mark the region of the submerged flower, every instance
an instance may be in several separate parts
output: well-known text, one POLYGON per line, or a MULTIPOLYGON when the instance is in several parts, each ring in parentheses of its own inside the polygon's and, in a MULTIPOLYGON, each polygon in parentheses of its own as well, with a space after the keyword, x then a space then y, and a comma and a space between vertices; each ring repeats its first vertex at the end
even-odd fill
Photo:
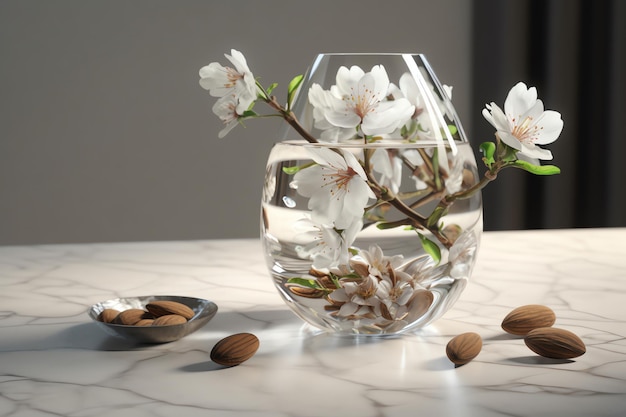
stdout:
POLYGON ((241 115, 245 112, 256 98, 257 89, 254 77, 247 65, 246 59, 242 53, 232 48, 231 55, 225 54, 225 57, 232 63, 235 68, 224 66, 217 62, 214 62, 200 69, 200 85, 207 90, 212 96, 217 97, 233 96, 237 104, 236 108, 237 114, 241 115))
POLYGON ((359 267, 361 261, 357 260, 353 261, 352 265, 358 270, 363 270, 367 267, 368 276, 376 278, 377 284, 376 297, 379 301, 374 312, 387 320, 394 320, 403 318, 406 314, 408 310, 406 305, 413 295, 414 290, 411 276, 399 269, 403 262, 403 255, 385 256, 381 248, 377 245, 373 245, 367 250, 360 250, 359 257, 364 262, 364 266, 359 267))
POLYGON ((340 279, 341 287, 331 293, 329 297, 334 304, 342 303, 337 315, 341 317, 355 317, 375 319, 377 324, 388 324, 387 321, 400 320, 405 317, 408 311, 407 303, 411 300, 414 290, 412 277, 399 269, 404 259, 401 255, 391 256, 385 256, 381 248, 373 244, 368 250, 360 250, 359 255, 351 259, 350 265, 354 272, 349 278, 340 279))
MULTIPOLYGON (((415 109, 408 100, 402 98, 395 100, 386 100, 390 84, 386 71, 382 65, 377 65, 372 68, 371 72, 364 73, 362 69, 356 66, 349 68, 341 66, 336 77, 336 83, 325 97, 326 101, 326 106, 319 106, 320 102, 315 95, 312 104, 318 108, 317 121, 323 120, 336 128, 353 129, 358 127, 366 135, 375 135, 391 133, 402 125, 413 113, 415 109)), ((320 95, 314 91, 314 94, 320 95)))
POLYGON ((347 265, 350 254, 349 250, 363 224, 361 220, 357 219, 348 227, 344 230, 337 230, 331 225, 321 224, 317 224, 308 219, 304 219, 299 222, 299 226, 310 229, 300 236, 306 239, 309 243, 295 249, 300 257, 313 259, 312 267, 315 269, 338 267, 342 265, 347 265))
MULTIPOLYGON (((436 148, 436 156, 439 169, 445 182, 446 194, 453 194, 461 190, 463 183, 463 177, 464 165, 462 159, 449 154, 449 149, 441 145, 436 148)), ((414 167, 412 177, 415 181, 416 190, 426 189, 429 186, 427 182, 433 183, 432 174, 420 153, 412 148, 403 152, 403 158, 414 167)), ((432 160, 435 158, 434 150, 424 150, 424 156, 432 160)))
POLYGON ((378 280, 371 276, 369 276, 357 281, 353 280, 348 280, 341 283, 342 287, 332 292, 329 296, 335 303, 343 303, 340 308, 337 314, 339 317, 360 316, 368 317, 369 316, 374 317, 372 309, 378 307, 380 303, 379 299, 375 296, 378 291, 378 280))
POLYGON ((309 198, 308 208, 312 211, 312 220, 318 223, 326 224, 331 223, 338 229, 345 229, 354 223, 355 219, 363 216, 365 207, 369 199, 376 197, 368 184, 365 172, 355 156, 350 153, 339 154, 330 149, 323 148, 317 149, 308 149, 316 165, 301 170, 295 174, 292 186, 296 188, 299 194, 309 198))
POLYGON ((387 187, 395 194, 399 191, 402 180, 402 159, 396 154, 400 151, 393 151, 385 149, 377 149, 373 154, 370 162, 373 170, 381 174, 380 178, 378 181, 380 185, 387 187))
POLYGON ((359 255, 368 266, 369 274, 381 277, 382 275, 387 273, 391 269, 396 269, 403 263, 403 255, 385 256, 381 248, 377 245, 373 245, 367 250, 360 250, 359 255))
POLYGON ((550 151, 537 146, 552 143, 557 139, 563 129, 563 123, 560 113, 555 111, 544 111, 543 102, 537 98, 537 91, 535 87, 528 88, 524 83, 520 82, 513 87, 509 92, 506 99, 503 112, 495 103, 487 104, 483 112, 485 119, 496 128, 499 138, 507 145, 517 150, 519 157, 537 165, 539 159, 546 160, 553 159, 550 151))
POLYGON ((382 280, 379 284, 377 296, 381 301, 381 307, 384 305, 382 312, 383 317, 389 320, 403 319, 408 313, 408 308, 407 304, 414 294, 414 289, 410 282, 406 281, 399 281, 393 282, 390 280, 382 280))

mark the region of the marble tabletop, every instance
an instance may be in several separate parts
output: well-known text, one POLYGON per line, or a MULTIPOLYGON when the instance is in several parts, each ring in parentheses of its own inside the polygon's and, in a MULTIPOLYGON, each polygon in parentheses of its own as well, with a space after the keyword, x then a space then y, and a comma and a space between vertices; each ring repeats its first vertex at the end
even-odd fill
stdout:
POLYGON ((619 416, 626 410, 626 229, 615 229, 485 232, 473 278, 456 305, 437 322, 419 331, 397 337, 377 338, 339 337, 314 331, 288 310, 269 279, 258 239, 0 247, 0 416, 177 416, 239 416, 243 417, 280 416, 619 416), (208 325, 181 340, 161 345, 138 345, 107 335, 86 314, 91 304, 111 298, 153 294, 185 295, 211 299, 220 309, 208 325), (499 323, 515 306, 544 303, 556 312, 556 326, 575 332, 586 343, 587 353, 572 360, 551 360, 534 355, 520 338, 503 333, 499 323), (261 339, 257 355, 239 366, 227 368, 212 363, 208 355, 216 341, 236 332, 252 332, 261 339), (477 359, 457 368, 445 356, 445 346, 453 336, 470 331, 481 334, 484 345, 477 359))

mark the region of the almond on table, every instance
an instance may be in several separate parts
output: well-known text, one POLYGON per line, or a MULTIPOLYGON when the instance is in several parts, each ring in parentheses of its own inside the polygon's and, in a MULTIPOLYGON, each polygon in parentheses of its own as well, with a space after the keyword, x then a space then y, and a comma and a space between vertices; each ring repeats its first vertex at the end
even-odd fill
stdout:
POLYGON ((482 348, 482 338, 476 333, 472 332, 468 332, 458 335, 449 341, 446 347, 446 354, 451 361, 457 365, 463 365, 474 359, 480 352, 482 348))
POLYGON ((503 320, 501 326, 504 331, 511 334, 523 336, 532 330, 537 328, 550 327, 556 322, 556 316, 553 310, 546 306, 533 304, 519 307, 511 311, 503 320))
POLYGON ((525 343, 532 351, 541 356, 554 359, 570 359, 578 357, 586 353, 586 347, 583 341, 577 335, 570 331, 564 329, 548 327, 531 330, 524 339, 525 343))
POLYGON ((255 354, 259 347, 260 342, 256 336, 250 333, 238 333, 225 338, 216 343, 210 354, 210 358, 216 363, 226 366, 235 366, 240 364, 251 358, 255 354))

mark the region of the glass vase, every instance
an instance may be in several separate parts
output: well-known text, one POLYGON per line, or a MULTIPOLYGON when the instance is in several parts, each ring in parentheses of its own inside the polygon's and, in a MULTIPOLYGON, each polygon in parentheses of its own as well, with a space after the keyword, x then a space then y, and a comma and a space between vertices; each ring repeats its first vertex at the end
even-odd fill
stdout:
POLYGON ((320 329, 343 334, 383 335, 400 333, 420 328, 442 316, 456 301, 468 282, 475 262, 482 231, 482 205, 480 192, 474 190, 478 177, 475 158, 451 102, 448 89, 440 84, 424 56, 403 54, 324 54, 318 56, 304 77, 290 109, 295 122, 285 128, 269 155, 265 176, 261 212, 261 236, 268 267, 279 293, 291 309, 306 322, 320 329))

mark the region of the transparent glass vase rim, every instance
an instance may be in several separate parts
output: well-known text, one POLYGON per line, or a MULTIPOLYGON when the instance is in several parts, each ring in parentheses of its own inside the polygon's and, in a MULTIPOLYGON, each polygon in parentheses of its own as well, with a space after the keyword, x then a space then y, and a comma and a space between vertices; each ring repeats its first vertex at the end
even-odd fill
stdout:
POLYGON ((355 140, 348 142, 320 142, 312 143, 302 139, 287 139, 274 143, 273 147, 280 146, 289 146, 309 148, 350 149, 412 149, 428 147, 434 147, 441 146, 442 142, 434 140, 421 140, 413 142, 409 142, 393 140, 376 142, 371 142, 365 143, 361 140, 355 140))
POLYGON ((418 56, 424 58, 426 54, 420 53, 415 53, 393 52, 383 52, 379 53, 367 52, 332 52, 328 53, 321 53, 317 54, 318 57, 327 56, 331 57, 336 56, 388 56, 395 57, 410 56, 414 57, 418 56))

